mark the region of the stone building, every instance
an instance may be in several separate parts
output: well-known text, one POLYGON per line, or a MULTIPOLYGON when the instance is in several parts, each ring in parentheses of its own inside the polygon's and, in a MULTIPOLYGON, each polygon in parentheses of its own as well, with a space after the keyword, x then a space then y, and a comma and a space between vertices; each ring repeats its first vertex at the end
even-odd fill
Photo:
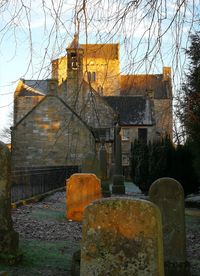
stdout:
POLYGON ((67 55, 52 61, 52 79, 44 80, 20 80, 16 89, 14 99, 14 126, 12 132, 12 161, 15 168, 20 167, 81 166, 85 154, 90 151, 95 152, 102 140, 105 140, 110 162, 112 162, 114 131, 114 125, 118 121, 121 127, 123 162, 124 168, 129 166, 131 142, 135 139, 141 139, 145 142, 155 140, 168 135, 172 137, 172 102, 171 71, 169 67, 164 67, 162 74, 150 75, 120 75, 120 69, 119 44, 96 44, 80 45, 76 35, 67 49, 67 55))

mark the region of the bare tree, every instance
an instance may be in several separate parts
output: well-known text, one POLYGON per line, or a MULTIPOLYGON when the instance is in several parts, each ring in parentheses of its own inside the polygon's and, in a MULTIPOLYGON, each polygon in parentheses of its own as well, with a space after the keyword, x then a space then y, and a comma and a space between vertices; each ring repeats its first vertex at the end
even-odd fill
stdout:
MULTIPOLYGON (((64 0, 37 0, 33 5, 32 1, 16 0, 9 0, 5 1, 1 1, 0 10, 3 19, 0 27, 1 42, 7 38, 7 32, 15 38, 16 48, 19 48, 18 42, 19 36, 23 33, 27 40, 29 47, 29 60, 27 63, 27 70, 30 69, 34 54, 33 35, 33 29, 37 23, 43 29, 44 39, 44 51, 43 59, 48 58, 48 59, 62 51, 67 41, 67 36, 72 37, 74 32, 79 32, 81 39, 96 42, 96 43, 120 40, 123 44, 126 51, 126 62, 123 69, 127 71, 133 70, 137 72, 144 64, 144 70, 148 71, 156 67, 155 61, 165 62, 167 54, 171 56, 171 63, 176 71, 180 74, 183 62, 181 55, 181 47, 187 45, 187 41, 189 33, 198 27, 199 21, 198 5, 200 4, 199 0, 188 1, 188 0, 127 0, 96 0, 92 1, 82 0, 74 0, 70 4, 66 4, 64 0)), ((45 65, 42 62, 40 66, 45 65)))
POLYGON ((12 38, 14 45, 15 51, 13 55, 17 54, 19 48, 23 42, 29 50, 27 56, 27 67, 24 76, 28 73, 30 77, 38 78, 46 78, 50 77, 50 60, 60 55, 63 51, 75 32, 79 34, 80 39, 84 43, 104 43, 116 41, 120 42, 124 54, 122 58, 122 72, 129 73, 141 72, 148 73, 157 72, 161 66, 166 65, 166 59, 169 66, 173 67, 173 78, 174 96, 179 89, 179 85, 182 81, 183 71, 185 67, 185 56, 182 49, 188 47, 189 35, 198 28, 200 22, 199 13, 200 0, 99 0, 78 0, 70 1, 70 4, 63 0, 39 0, 35 1, 15 0, 2 0, 0 4, 0 10, 2 17, 0 28, 0 51, 2 45, 8 38, 12 38), (41 40, 41 46, 44 50, 40 53, 35 52, 35 38, 34 29, 37 24, 42 30, 43 36, 41 40))
POLYGON ((0 135, 0 140, 4 141, 5 143, 10 144, 11 142, 11 128, 13 124, 13 113, 11 110, 8 116, 7 123, 7 124, 2 130, 1 128, 0 135))

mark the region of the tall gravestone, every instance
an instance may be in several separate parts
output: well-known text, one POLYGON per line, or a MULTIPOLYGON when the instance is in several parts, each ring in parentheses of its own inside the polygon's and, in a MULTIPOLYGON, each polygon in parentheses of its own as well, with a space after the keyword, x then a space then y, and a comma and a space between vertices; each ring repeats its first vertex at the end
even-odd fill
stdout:
POLYGON ((98 158, 96 154, 97 153, 92 152, 88 152, 85 156, 85 157, 82 162, 82 167, 81 172, 84 173, 89 173, 94 174, 98 177, 100 178, 100 166, 98 158))
POLYGON ((108 176, 107 175, 107 153, 104 142, 102 142, 99 150, 99 158, 100 174, 101 180, 107 180, 108 176))
POLYGON ((107 168, 107 163, 108 165, 107 158, 107 153, 104 142, 103 140, 99 151, 99 155, 100 173, 101 185, 102 189, 102 193, 104 197, 110 197, 111 195, 109 187, 108 177, 107 168))
POLYGON ((184 201, 184 192, 182 187, 180 183, 174 179, 170 178, 160 178, 153 183, 150 188, 149 193, 150 200, 158 206, 161 212, 162 218, 163 229, 164 249, 165 271, 165 276, 180 276, 189 275, 189 265, 186 259, 186 241, 185 224, 184 201))
POLYGON ((95 200, 101 198, 101 187, 100 180, 94 174, 78 173, 71 175, 67 182, 66 199, 66 207, 67 211, 66 214, 67 218, 76 221, 82 221, 82 217, 85 207, 95 200))
POLYGON ((11 174, 11 170, 10 165, 11 167, 10 153, 7 147, 4 143, 0 142, 0 262, 6 262, 10 264, 17 262, 21 259, 22 255, 19 253, 18 246, 19 238, 18 234, 14 231, 12 222, 11 213, 11 180, 10 182, 11 174))
POLYGON ((113 179, 112 193, 115 194, 125 194, 125 189, 123 172, 122 163, 122 157, 121 140, 120 129, 121 131, 120 125, 116 124, 115 131, 115 163, 113 179))
POLYGON ((80 275, 87 275, 91 276, 96 275, 131 275, 154 276, 156 275, 163 276, 164 274, 162 239, 161 216, 158 208, 151 202, 123 197, 116 198, 103 199, 95 201, 85 208, 84 214, 81 247, 81 260, 80 275))

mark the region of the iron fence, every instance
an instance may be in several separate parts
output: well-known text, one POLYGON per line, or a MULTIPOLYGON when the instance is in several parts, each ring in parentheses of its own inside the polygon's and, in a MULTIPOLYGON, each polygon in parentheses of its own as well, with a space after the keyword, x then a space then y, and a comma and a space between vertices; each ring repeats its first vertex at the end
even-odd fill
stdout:
POLYGON ((18 168, 13 171, 12 172, 11 198, 11 202, 16 202, 20 200, 27 199, 36 195, 43 194, 52 190, 65 186, 66 179, 70 177, 70 175, 74 173, 79 172, 79 166, 60 166, 58 167, 34 167, 18 168))

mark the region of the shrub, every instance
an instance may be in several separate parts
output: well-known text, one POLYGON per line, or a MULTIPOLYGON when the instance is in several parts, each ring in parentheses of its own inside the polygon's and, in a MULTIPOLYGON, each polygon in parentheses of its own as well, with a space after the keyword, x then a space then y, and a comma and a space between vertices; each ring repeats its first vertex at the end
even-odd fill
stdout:
POLYGON ((152 183, 156 180, 161 177, 170 177, 174 178, 181 183, 184 189, 185 195, 190 193, 194 193, 198 191, 199 185, 198 179, 194 169, 192 152, 189 143, 175 147, 171 141, 167 136, 166 138, 160 141, 154 142, 147 145, 141 142, 136 140, 132 145, 132 160, 131 165, 133 181, 145 194, 148 193, 149 188, 152 183))

